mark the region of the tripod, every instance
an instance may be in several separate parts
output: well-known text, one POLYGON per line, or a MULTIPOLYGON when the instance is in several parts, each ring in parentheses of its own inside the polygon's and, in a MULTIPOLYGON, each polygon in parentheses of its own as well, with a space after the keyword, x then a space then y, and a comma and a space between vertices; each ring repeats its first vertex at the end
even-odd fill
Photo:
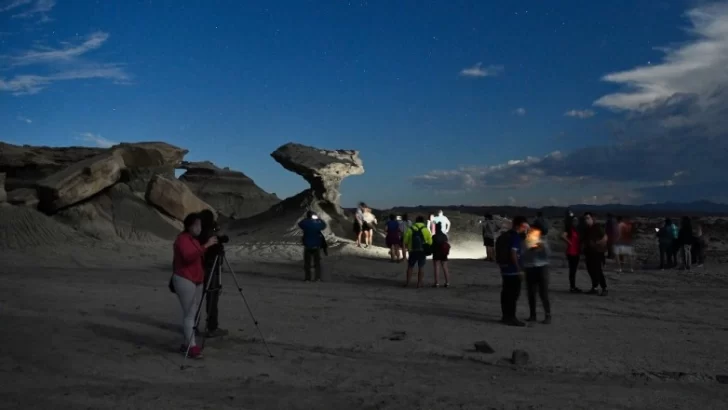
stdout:
POLYGON ((221 292, 222 288, 221 277, 224 263, 233 280, 253 322, 259 334, 270 357, 274 357, 270 351, 266 341, 249 305, 234 271, 225 255, 225 250, 221 249, 215 257, 211 271, 196 310, 195 323, 192 334, 186 344, 187 345, 184 360, 180 368, 184 370, 184 365, 189 355, 191 340, 195 333, 194 330, 198 328, 201 317, 202 306, 208 294, 212 291, 217 292, 221 292), (213 278, 217 279, 215 286, 213 291, 213 278))

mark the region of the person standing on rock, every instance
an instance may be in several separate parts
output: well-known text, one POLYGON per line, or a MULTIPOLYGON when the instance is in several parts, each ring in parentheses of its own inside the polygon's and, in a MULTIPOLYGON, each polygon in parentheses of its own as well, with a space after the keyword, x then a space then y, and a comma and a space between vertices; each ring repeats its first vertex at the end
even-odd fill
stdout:
MULTIPOLYGON (((216 244, 206 250, 204 259, 205 273, 205 283, 210 285, 205 296, 206 300, 206 311, 207 315, 206 324, 206 337, 216 337, 228 335, 228 330, 219 328, 219 300, 222 290, 220 276, 221 276, 223 259, 218 257, 224 250, 222 244, 216 244), (214 263, 217 258, 217 264, 214 263)), ((199 213, 201 222, 202 230, 198 238, 200 244, 205 244, 209 239, 213 237, 217 238, 218 225, 215 218, 215 214, 209 209, 205 209, 199 213)))
POLYGON ((363 213, 366 206, 363 202, 359 202, 355 215, 354 228, 354 232, 356 236, 356 243, 357 247, 361 247, 361 242, 362 236, 364 232, 364 223, 363 213))
POLYGON ((371 208, 366 207, 363 213, 363 218, 364 222, 363 226, 365 242, 365 247, 369 247, 372 246, 373 236, 373 229, 377 222, 376 218, 372 212, 371 208))
POLYGON ((418 216, 415 222, 405 233, 404 240, 404 244, 409 252, 408 259, 408 265, 406 275, 406 281, 403 287, 408 287, 413 273, 414 266, 418 265, 418 277, 417 288, 423 287, 424 269, 426 259, 430 251, 432 244, 432 235, 425 223, 424 217, 418 216))
POLYGON ((182 325, 183 323, 184 342, 180 349, 181 353, 188 353, 190 358, 202 358, 202 348, 196 344, 194 327, 197 319, 197 308, 203 295, 205 272, 203 261, 206 251, 217 244, 217 237, 213 236, 209 238, 201 245, 197 240, 202 230, 201 218, 198 214, 194 213, 187 216, 183 221, 184 231, 179 234, 173 245, 173 267, 172 286, 179 299, 183 315, 182 325))
POLYGON ((312 279, 311 272, 311 265, 313 264, 315 273, 313 280, 318 281, 322 281, 321 252, 325 240, 322 232, 327 228, 327 224, 322 220, 312 211, 308 211, 305 219, 301 220, 298 225, 303 233, 302 241, 304 246, 304 281, 309 283, 312 279))

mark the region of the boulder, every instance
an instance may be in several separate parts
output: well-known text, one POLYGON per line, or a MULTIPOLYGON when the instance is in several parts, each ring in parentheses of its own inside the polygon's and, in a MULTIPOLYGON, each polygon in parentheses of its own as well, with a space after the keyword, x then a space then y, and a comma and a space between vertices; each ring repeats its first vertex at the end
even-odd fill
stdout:
POLYGON ((6 173, 0 173, 0 203, 5 202, 6 202, 7 198, 7 194, 5 188, 6 173))
POLYGON ((495 350, 485 341, 479 341, 474 343, 475 351, 487 354, 491 354, 495 352, 495 350))
POLYGON ((194 194, 217 210, 222 215, 236 219, 246 218, 263 212, 281 201, 275 194, 271 194, 258 187, 253 180, 241 172, 231 170, 227 168, 220 168, 208 161, 203 162, 183 162, 179 168, 187 171, 179 179, 185 183, 194 194))
POLYGON ((166 178, 160 175, 155 175, 151 180, 146 191, 146 201, 155 206, 167 214, 178 220, 183 220, 188 214, 208 209, 214 210, 211 206, 200 199, 180 180, 166 178))
POLYGON ((521 366, 526 365, 529 363, 530 359, 529 355, 526 351, 520 350, 513 350, 511 360, 512 364, 521 366))
POLYGON ((327 150, 294 143, 289 143, 280 147, 270 155, 286 169, 303 177, 310 185, 316 198, 327 201, 334 205, 341 214, 339 203, 340 194, 339 190, 342 179, 352 175, 359 175, 364 173, 363 163, 359 157, 359 152, 354 150, 327 150))
POLYGON ((107 150, 100 148, 76 147, 35 147, 26 145, 20 146, 0 142, 0 172, 7 173, 6 188, 7 192, 20 188, 34 188, 35 182, 53 174, 71 165, 97 155, 107 150))
POLYGON ((170 179, 175 179, 175 170, 181 163, 188 150, 184 149, 162 142, 142 142, 138 143, 123 143, 110 148, 119 153, 122 157, 126 166, 122 173, 122 181, 126 182, 134 192, 145 192, 148 185, 153 176, 158 174, 170 179))
POLYGON ((105 152, 95 156, 76 163, 36 183, 38 197, 40 201, 39 208, 47 213, 52 213, 69 206, 82 201, 94 195, 117 182, 125 166, 123 158, 115 152, 105 152))
POLYGON ((35 189, 27 188, 20 188, 11 191, 7 193, 7 200, 10 204, 36 208, 39 202, 37 193, 35 189))

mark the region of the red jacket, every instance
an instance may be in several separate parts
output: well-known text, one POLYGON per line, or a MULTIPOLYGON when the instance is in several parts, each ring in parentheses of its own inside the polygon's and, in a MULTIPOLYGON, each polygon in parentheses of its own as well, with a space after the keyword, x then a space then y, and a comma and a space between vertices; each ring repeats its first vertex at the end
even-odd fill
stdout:
POLYGON ((203 258, 205 250, 193 236, 187 232, 182 232, 177 238, 174 243, 173 269, 173 273, 189 280, 196 284, 200 284, 204 282, 204 277, 203 258))

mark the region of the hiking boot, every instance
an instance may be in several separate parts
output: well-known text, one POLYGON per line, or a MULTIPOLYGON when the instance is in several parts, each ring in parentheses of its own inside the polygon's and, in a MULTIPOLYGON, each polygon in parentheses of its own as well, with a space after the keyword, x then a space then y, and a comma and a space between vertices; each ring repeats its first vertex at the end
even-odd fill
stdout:
POLYGON ((543 324, 547 325, 551 324, 551 315, 549 314, 547 314, 545 318, 542 322, 543 324))
POLYGON ((229 334, 228 330, 217 328, 216 329, 210 330, 207 331, 206 337, 210 338, 219 337, 225 336, 229 334))
POLYGON ((599 293, 597 289, 598 288, 593 288, 589 291, 585 293, 588 295, 597 295, 599 293))
POLYGON ((599 292, 599 296, 608 296, 608 292, 607 289, 602 289, 600 293, 599 292))
POLYGON ((570 294, 571 293, 583 293, 583 292, 580 288, 576 287, 569 289, 570 294))

